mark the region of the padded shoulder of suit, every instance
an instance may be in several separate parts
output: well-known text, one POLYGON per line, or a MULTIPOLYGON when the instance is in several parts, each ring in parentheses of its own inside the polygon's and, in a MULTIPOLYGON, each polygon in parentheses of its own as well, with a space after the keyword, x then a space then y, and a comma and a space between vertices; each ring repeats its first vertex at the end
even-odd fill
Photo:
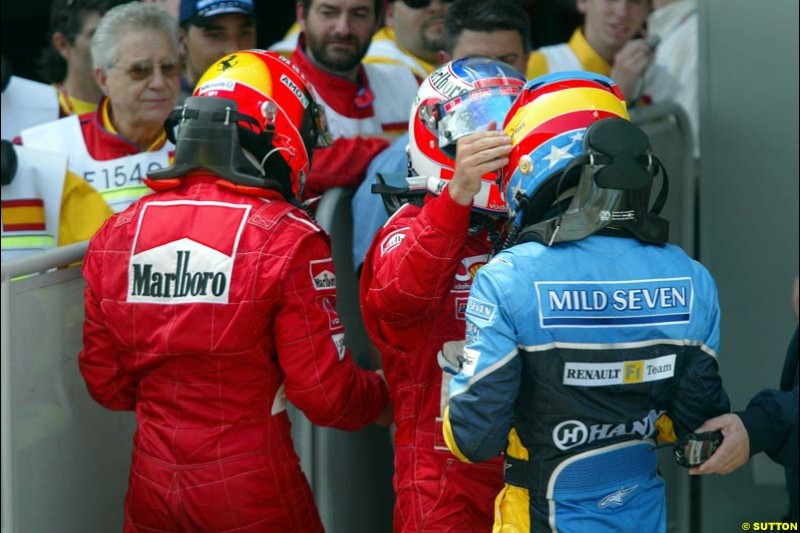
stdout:
POLYGON ((289 226, 295 228, 304 234, 323 232, 322 228, 304 211, 298 207, 283 201, 266 201, 258 208, 254 210, 247 223, 267 230, 272 230, 279 226, 289 226))

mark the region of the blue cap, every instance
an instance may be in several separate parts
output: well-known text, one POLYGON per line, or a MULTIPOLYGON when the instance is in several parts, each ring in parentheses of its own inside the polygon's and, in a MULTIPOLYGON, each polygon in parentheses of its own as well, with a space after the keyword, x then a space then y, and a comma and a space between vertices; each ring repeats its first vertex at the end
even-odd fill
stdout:
POLYGON ((241 14, 250 17, 255 17, 255 8, 253 0, 181 0, 179 20, 180 24, 190 21, 193 23, 202 22, 202 19, 210 19, 219 15, 232 14, 241 14))

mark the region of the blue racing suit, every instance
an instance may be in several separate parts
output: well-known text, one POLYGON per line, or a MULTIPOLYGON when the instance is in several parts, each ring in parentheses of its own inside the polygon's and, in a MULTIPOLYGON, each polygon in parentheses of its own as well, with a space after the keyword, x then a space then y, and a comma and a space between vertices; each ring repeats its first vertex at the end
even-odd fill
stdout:
POLYGON ((505 486, 495 503, 495 531, 624 532, 666 532, 666 510, 663 480, 657 475, 657 458, 650 448, 661 414, 668 414, 679 437, 700 427, 705 420, 729 411, 729 402, 716 368, 719 343, 719 307, 715 284, 707 270, 674 245, 646 245, 636 239, 594 235, 585 239, 548 247, 531 241, 503 251, 477 273, 467 305, 467 341, 459 373, 451 380, 449 409, 444 426, 447 445, 461 460, 484 461, 505 449, 505 486))

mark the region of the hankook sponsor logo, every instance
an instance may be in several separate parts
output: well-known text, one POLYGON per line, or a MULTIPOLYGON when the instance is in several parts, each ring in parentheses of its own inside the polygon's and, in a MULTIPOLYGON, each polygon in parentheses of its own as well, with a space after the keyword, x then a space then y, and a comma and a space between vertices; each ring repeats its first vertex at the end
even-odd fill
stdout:
POLYGON ((560 423, 553 429, 552 439, 556 447, 562 450, 567 450, 581 445, 588 444, 601 440, 625 436, 634 436, 645 438, 655 433, 655 421, 660 413, 651 409, 647 415, 640 420, 634 421, 630 424, 625 423, 613 424, 593 424, 588 426, 580 420, 568 420, 560 423))

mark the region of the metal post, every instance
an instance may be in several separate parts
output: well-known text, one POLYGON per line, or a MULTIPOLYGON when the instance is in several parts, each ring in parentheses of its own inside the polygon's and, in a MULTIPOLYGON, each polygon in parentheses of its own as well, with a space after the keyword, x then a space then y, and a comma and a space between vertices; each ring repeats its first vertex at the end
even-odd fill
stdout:
POLYGON ((10 376, 11 372, 10 327, 9 303, 10 295, 10 277, 4 273, 2 277, 1 312, 2 316, 1 339, 2 345, 0 363, 0 372, 1 386, 0 390, 2 425, 1 451, 2 485, 2 533, 10 533, 14 532, 14 500, 13 489, 14 485, 13 470, 12 407, 11 380, 10 376))

